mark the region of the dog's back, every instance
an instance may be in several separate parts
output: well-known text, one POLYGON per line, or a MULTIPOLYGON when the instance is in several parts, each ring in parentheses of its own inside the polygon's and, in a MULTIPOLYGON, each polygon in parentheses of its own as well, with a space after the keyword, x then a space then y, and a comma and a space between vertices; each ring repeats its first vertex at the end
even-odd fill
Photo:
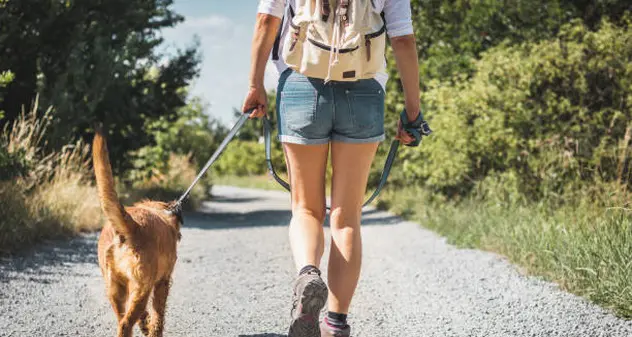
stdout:
POLYGON ((105 280, 108 296, 119 322, 118 337, 130 337, 134 325, 140 318, 142 331, 147 334, 151 330, 153 336, 161 336, 164 322, 164 308, 173 270, 176 260, 176 248, 180 235, 181 216, 179 207, 164 202, 144 201, 136 204, 132 207, 124 208, 119 201, 115 189, 106 143, 101 131, 97 131, 93 143, 93 162, 102 209, 107 220, 99 238, 98 247, 99 264, 105 280), (152 293, 154 297, 151 324, 147 320, 146 306, 148 298, 152 293))

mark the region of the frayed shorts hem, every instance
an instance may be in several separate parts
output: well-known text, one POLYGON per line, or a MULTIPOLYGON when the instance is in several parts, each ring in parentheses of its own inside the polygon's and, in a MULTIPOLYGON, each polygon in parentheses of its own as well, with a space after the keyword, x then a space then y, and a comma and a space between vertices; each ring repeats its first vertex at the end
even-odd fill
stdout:
POLYGON ((335 142, 349 143, 356 144, 361 144, 370 143, 381 142, 385 140, 385 135, 383 134, 378 136, 367 138, 351 138, 339 135, 334 134, 332 137, 332 141, 335 142))
POLYGON ((280 142, 285 143, 297 144, 304 145, 320 145, 329 143, 330 139, 329 138, 313 139, 309 139, 293 136, 284 135, 280 135, 278 138, 280 142))
POLYGON ((278 138, 279 141, 283 143, 287 143, 303 145, 319 145, 326 144, 330 142, 336 142, 356 144, 361 144, 370 143, 381 142, 385 140, 385 135, 383 134, 375 137, 365 138, 351 138, 335 134, 330 138, 310 139, 293 136, 284 135, 280 135, 278 138))

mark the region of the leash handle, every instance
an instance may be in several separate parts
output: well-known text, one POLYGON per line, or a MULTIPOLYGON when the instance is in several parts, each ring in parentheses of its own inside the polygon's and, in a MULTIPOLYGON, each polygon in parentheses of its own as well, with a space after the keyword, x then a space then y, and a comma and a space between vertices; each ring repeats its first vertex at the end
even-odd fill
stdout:
MULTIPOLYGON (((273 166, 271 156, 271 132, 272 128, 270 120, 266 117, 262 117, 264 128, 264 137, 266 161, 269 172, 280 185, 289 192, 291 192, 290 184, 283 180, 276 172, 273 166)), ((394 140, 391 144, 378 186, 371 196, 364 202, 363 207, 368 205, 378 196, 385 185, 398 151, 400 143, 398 140, 394 140)), ((331 210, 331 206, 326 206, 327 210, 331 210)))
POLYGON ((272 163, 271 154, 271 130, 272 128, 271 123, 268 117, 264 116, 262 119, 264 127, 265 158, 267 166, 269 172, 278 183, 285 189, 289 192, 290 190, 290 185, 286 182, 280 177, 279 177, 274 168, 272 163))
POLYGON ((181 205, 188 197, 190 193, 194 187, 208 170, 211 166, 218 158, 238 132, 243 126, 249 118, 250 114, 254 111, 254 108, 242 114, 238 120, 224 139, 218 148, 215 152, 207 162, 203 168, 198 174, 192 183, 178 200, 176 205, 181 205))

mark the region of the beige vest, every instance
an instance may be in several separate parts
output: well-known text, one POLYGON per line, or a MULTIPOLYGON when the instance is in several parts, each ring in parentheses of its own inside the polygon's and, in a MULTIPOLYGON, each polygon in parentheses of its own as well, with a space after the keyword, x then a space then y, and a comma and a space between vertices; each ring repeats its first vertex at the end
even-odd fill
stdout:
POLYGON ((384 70, 385 64, 384 54, 386 42, 385 23, 381 15, 375 11, 371 0, 296 0, 295 16, 290 17, 290 31, 282 52, 284 61, 289 67, 305 76, 324 79, 328 81, 355 81, 361 79, 374 78, 377 72, 384 70))

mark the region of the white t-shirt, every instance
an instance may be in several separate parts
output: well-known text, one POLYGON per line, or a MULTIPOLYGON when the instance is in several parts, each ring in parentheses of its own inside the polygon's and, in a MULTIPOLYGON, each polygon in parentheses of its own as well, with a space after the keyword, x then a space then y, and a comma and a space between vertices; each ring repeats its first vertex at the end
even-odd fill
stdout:
MULTIPOLYGON (((373 0, 377 9, 384 12, 386 23, 387 33, 389 37, 395 37, 413 34, 412 15, 411 13, 410 0, 373 0)), ((258 13, 269 14, 281 18, 289 16, 288 5, 295 7, 295 0, 260 0, 258 9, 258 13)), ((286 39, 289 25, 289 20, 284 19, 278 53, 283 49, 283 45, 286 39)), ((273 61, 279 73, 285 71, 288 67, 283 61, 279 54, 279 58, 273 61)), ((384 72, 376 73, 376 79, 384 88, 388 79, 388 74, 384 72)))

